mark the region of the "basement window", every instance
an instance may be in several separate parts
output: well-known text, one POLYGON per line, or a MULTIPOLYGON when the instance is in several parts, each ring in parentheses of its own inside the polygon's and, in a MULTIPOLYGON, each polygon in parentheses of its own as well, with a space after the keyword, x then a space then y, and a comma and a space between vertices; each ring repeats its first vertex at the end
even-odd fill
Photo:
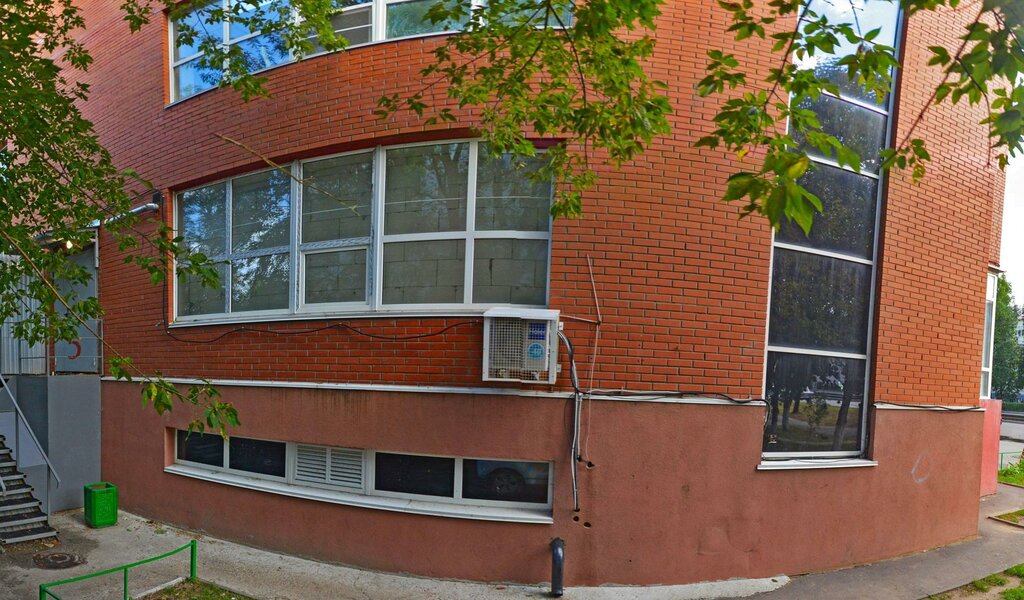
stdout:
POLYGON ((232 436, 226 441, 220 435, 175 431, 175 463, 164 468, 167 472, 234 486, 314 500, 386 510, 473 519, 543 523, 550 523, 553 489, 552 464, 548 462, 405 454, 277 441, 232 436))

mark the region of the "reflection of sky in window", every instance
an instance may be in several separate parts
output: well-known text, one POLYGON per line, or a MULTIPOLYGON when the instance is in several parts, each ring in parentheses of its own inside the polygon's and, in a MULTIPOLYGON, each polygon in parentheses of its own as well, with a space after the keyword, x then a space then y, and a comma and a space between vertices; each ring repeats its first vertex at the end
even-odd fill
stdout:
MULTIPOLYGON (((850 23, 861 36, 879 27, 881 31, 874 43, 889 46, 894 46, 897 22, 898 4, 887 0, 873 0, 869 3, 862 0, 813 0, 810 9, 818 18, 825 17, 830 24, 850 23)), ((801 69, 814 69, 833 63, 839 58, 856 53, 857 45, 848 41, 844 36, 837 36, 839 43, 832 54, 828 55, 817 54, 813 56, 794 57, 794 63, 801 69)))

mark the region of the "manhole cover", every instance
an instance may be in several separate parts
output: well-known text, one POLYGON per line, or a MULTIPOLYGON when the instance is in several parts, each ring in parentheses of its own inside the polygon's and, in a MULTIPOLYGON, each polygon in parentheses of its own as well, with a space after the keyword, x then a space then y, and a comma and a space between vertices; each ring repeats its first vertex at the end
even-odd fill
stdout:
POLYGON ((37 567, 45 569, 64 569, 80 565, 85 563, 84 558, 76 554, 64 552, 42 553, 33 556, 34 563, 37 567))

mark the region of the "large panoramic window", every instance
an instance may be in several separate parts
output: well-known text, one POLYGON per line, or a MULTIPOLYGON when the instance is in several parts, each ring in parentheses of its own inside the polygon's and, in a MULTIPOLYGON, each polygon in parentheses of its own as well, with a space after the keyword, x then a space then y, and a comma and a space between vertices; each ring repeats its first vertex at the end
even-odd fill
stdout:
POLYGON ((475 517, 472 507, 520 508, 538 515, 550 515, 553 479, 551 462, 416 455, 255 439, 232 436, 226 440, 219 435, 177 430, 175 434, 175 464, 167 469, 172 472, 280 493, 331 501, 375 507, 374 501, 360 498, 380 498, 379 507, 393 510, 412 507, 410 501, 421 503, 422 512, 460 516, 460 509, 475 517), (452 507, 441 511, 429 507, 438 504, 452 507), (260 480, 275 482, 267 487, 261 487, 260 480))
POLYGON ((539 158, 520 163, 507 156, 492 158, 477 141, 382 148, 307 161, 234 178, 177 193, 177 231, 190 249, 217 260, 223 288, 211 290, 192 277, 182 276, 177 285, 176 318, 183 321, 317 313, 483 308, 499 305, 546 306, 552 186, 530 176, 542 166, 539 158))
MULTIPOLYGON (((822 200, 825 214, 817 216, 809 236, 792 223, 782 226, 774 238, 765 387, 769 411, 762 447, 766 459, 858 456, 863 452, 866 426, 867 369, 869 364, 880 198, 879 154, 888 142, 889 98, 878 99, 847 79, 841 58, 857 49, 849 44, 837 47, 833 55, 811 57, 797 65, 837 84, 839 96, 825 95, 802 106, 815 112, 824 130, 857 152, 861 159, 861 172, 841 167, 829 156, 809 148, 813 165, 801 183, 822 200)), ((895 46, 899 9, 896 1, 812 0, 809 10, 834 22, 853 22, 865 32, 881 29, 873 43, 895 46)))
MULTIPOLYGON (((238 22, 212 20, 208 8, 190 12, 180 20, 171 24, 171 61, 172 101, 181 100, 217 86, 220 82, 221 69, 200 66, 201 44, 204 39, 221 46, 238 45, 242 51, 248 72, 261 71, 295 59, 285 47, 282 33, 264 33, 251 31, 238 22), (182 22, 199 35, 189 43, 179 43, 177 35, 182 22)), ((391 39, 435 34, 462 29, 466 22, 449 22, 433 23, 424 16, 436 0, 335 0, 332 4, 336 11, 331 20, 336 34, 346 39, 350 47, 391 39)), ((247 2, 236 0, 216 0, 213 5, 229 11, 238 6, 243 17, 259 9, 266 19, 298 19, 298 12, 291 10, 288 0, 276 0, 247 2)), ((545 26, 544 15, 523 15, 523 20, 535 18, 538 26, 545 26)), ((315 39, 311 39, 315 55, 324 52, 315 39)), ((483 5, 483 0, 466 0, 467 5, 477 7, 483 5)), ((563 15, 562 22, 568 23, 573 15, 563 15)))

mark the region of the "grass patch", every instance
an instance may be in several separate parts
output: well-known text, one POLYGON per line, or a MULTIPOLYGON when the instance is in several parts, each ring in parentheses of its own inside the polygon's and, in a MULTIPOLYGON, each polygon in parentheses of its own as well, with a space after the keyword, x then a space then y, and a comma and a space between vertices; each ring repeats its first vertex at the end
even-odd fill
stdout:
POLYGON ((214 585, 199 581, 185 581, 152 595, 146 596, 146 600, 254 600, 252 598, 228 591, 214 585))
POLYGON ((1004 401, 1001 409, 1005 412, 1024 412, 1024 403, 1020 402, 1010 402, 1004 401))
POLYGON ((987 592, 993 587, 1003 586, 1007 584, 1008 580, 999 574, 993 574, 984 578, 973 581, 970 585, 975 589, 982 592, 987 592))
POLYGON ((1024 587, 1019 587, 1002 591, 1000 595, 1003 600, 1024 600, 1024 587))
POLYGON ((1004 574, 1024 579, 1024 564, 1019 564, 1005 570, 1004 574))
POLYGON ((998 480, 1002 483, 1007 483, 1024 486, 1024 462, 1020 462, 1001 469, 998 473, 998 480))
MULTIPOLYGON (((1019 510, 1013 512, 997 515, 996 518, 1011 522, 1017 524, 1024 525, 1024 510, 1019 510)), ((1016 569, 1022 565, 1017 565, 1011 569, 1016 569)))

